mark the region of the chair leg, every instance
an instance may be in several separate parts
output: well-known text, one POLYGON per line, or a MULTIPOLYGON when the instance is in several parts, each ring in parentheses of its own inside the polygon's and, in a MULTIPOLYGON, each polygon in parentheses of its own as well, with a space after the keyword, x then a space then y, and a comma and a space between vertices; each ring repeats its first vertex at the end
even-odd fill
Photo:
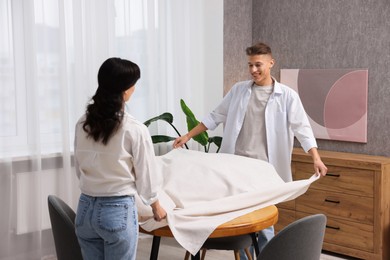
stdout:
MULTIPOLYGON (((248 248, 245 248, 244 250, 248 260, 252 260, 252 256, 248 248)), ((235 258, 235 260, 240 260, 240 252, 239 250, 235 250, 234 252, 235 258)))
POLYGON ((234 250, 234 252, 235 260, 240 260, 240 257, 239 250, 234 250))
MULTIPOLYGON (((200 259, 200 254, 199 252, 194 256, 192 256, 187 250, 184 258, 184 260, 189 260, 189 259, 191 255, 191 259, 200 259)), ((202 255, 203 258, 201 258, 203 260, 204 258, 205 252, 203 252, 202 255)))
POLYGON ((255 251, 255 253, 256 259, 259 254, 260 253, 257 239, 256 234, 257 233, 251 233, 252 240, 254 249, 255 251))
POLYGON ((205 258, 205 254, 206 256, 207 249, 203 248, 205 249, 202 249, 201 260, 204 260, 205 258))
POLYGON ((248 260, 252 260, 252 256, 249 250, 249 248, 245 248, 244 250, 248 259, 248 260))

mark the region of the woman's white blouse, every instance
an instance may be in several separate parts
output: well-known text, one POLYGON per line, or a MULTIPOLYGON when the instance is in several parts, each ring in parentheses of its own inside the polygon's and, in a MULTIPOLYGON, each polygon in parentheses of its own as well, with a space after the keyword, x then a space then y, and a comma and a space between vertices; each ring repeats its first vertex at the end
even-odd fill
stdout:
POLYGON ((92 196, 118 196, 139 194, 144 203, 148 205, 154 202, 157 198, 157 193, 161 183, 161 174, 157 172, 156 161, 153 145, 150 135, 146 126, 127 113, 125 113, 121 128, 112 136, 107 145, 94 141, 93 138, 88 138, 82 126, 86 116, 81 117, 76 125, 75 142, 75 162, 76 172, 80 182, 80 188, 82 193, 92 196))

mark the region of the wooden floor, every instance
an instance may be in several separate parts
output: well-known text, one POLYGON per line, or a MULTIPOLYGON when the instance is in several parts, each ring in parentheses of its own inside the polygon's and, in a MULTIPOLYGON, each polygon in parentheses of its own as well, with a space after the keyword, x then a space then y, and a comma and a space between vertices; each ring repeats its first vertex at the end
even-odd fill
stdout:
MULTIPOLYGON (((185 255, 185 250, 172 238, 161 238, 161 241, 158 260, 183 260, 185 255)), ((144 234, 140 234, 140 237, 137 252, 137 260, 148 260, 150 255, 150 251, 152 243, 152 237, 144 234)), ((234 260, 234 256, 232 251, 212 250, 208 250, 206 256, 205 260, 234 260)), ((321 260, 335 260, 354 259, 345 257, 332 255, 328 254, 322 254, 321 260)))

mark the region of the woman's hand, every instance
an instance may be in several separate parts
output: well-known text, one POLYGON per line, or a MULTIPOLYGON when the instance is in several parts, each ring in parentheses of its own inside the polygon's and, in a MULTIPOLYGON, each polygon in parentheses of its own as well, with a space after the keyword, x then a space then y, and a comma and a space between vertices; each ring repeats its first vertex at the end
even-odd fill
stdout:
POLYGON ((158 200, 157 201, 152 204, 151 203, 152 210, 154 217, 155 220, 159 222, 160 221, 166 218, 167 214, 163 207, 162 208, 158 200))

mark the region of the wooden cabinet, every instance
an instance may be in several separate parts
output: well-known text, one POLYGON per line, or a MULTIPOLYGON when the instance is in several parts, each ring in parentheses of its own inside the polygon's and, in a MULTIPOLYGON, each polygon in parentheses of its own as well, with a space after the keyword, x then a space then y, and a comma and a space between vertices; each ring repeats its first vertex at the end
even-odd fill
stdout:
MULTIPOLYGON (((306 193, 292 201, 279 204, 279 221, 275 226, 276 232, 296 219, 321 212, 327 216, 327 224, 324 241, 323 249, 334 252, 363 259, 377 259, 390 260, 390 158, 384 157, 325 151, 320 151, 321 158, 328 168, 328 174, 312 184, 306 193)), ((311 156, 296 148, 293 150, 292 164, 293 180, 308 179, 314 172, 311 156)))

